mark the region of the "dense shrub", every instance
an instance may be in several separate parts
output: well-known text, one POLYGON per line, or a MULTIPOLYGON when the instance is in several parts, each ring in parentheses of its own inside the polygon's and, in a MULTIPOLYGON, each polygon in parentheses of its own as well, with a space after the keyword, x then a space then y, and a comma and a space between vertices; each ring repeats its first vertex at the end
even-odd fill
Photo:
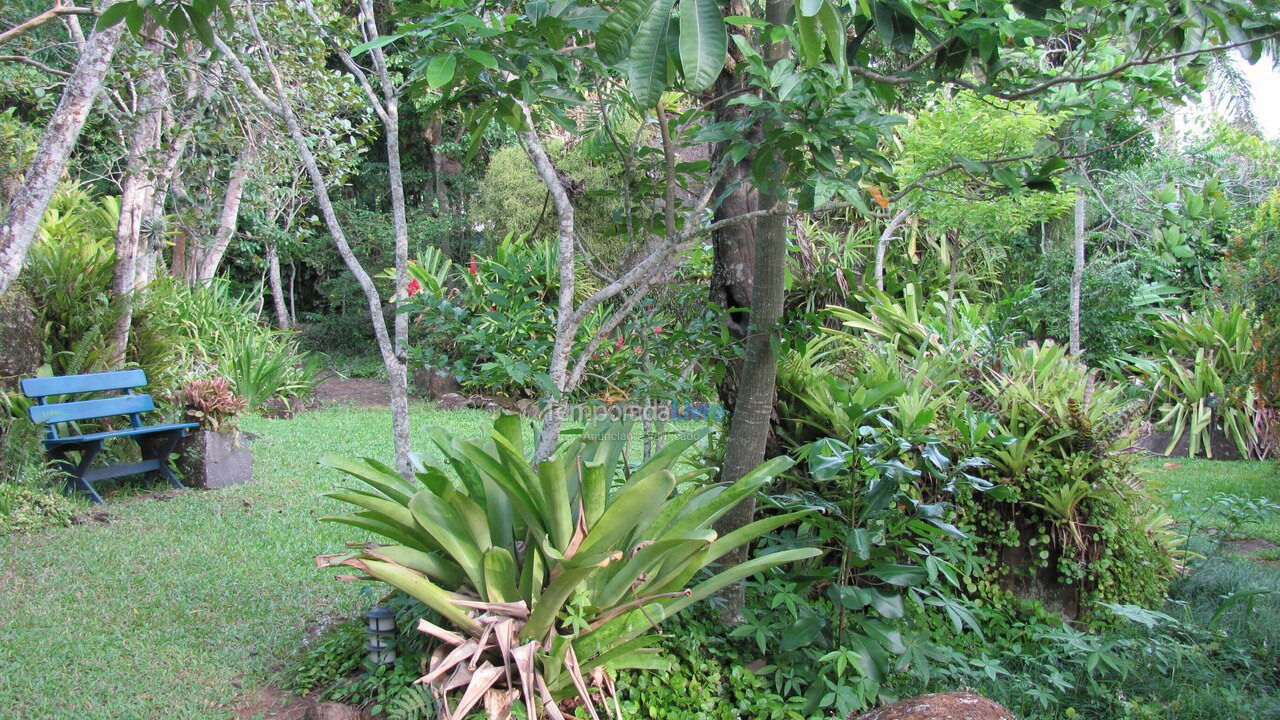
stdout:
POLYGON ((854 449, 870 447, 874 461, 898 466, 899 480, 921 504, 938 503, 946 492, 957 513, 949 520, 963 532, 959 558, 966 566, 964 591, 981 602, 1009 608, 1031 598, 1059 612, 1089 617, 1101 602, 1148 603, 1159 599, 1172 569, 1161 519, 1126 460, 1141 405, 1128 400, 1122 387, 1098 378, 1056 344, 1017 346, 988 331, 983 312, 962 302, 952 308, 954 331, 947 332, 945 299, 926 302, 909 291, 901 302, 882 294, 869 295, 867 313, 832 309, 850 330, 836 331, 802 362, 792 358, 781 377, 785 402, 782 432, 795 450, 835 441, 854 449), (886 431, 901 439, 886 443, 886 431))

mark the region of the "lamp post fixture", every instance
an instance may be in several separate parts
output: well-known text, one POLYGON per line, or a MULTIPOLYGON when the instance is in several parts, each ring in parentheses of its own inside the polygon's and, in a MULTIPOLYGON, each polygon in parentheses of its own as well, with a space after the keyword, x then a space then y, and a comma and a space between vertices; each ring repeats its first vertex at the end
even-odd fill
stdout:
POLYGON ((375 607, 366 613, 367 625, 365 632, 370 641, 366 647, 367 660, 373 667, 392 664, 396 660, 395 643, 396 626, 395 621, 395 612, 383 604, 375 607))

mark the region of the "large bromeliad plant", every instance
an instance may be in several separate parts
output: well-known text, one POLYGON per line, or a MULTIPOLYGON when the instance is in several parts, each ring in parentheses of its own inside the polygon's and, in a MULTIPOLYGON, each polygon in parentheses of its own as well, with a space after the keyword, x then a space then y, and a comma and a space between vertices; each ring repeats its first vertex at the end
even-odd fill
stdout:
POLYGON ((774 458, 732 485, 707 483, 713 468, 682 469, 680 458, 705 435, 691 432, 634 469, 622 461, 628 426, 615 424, 589 430, 536 467, 527 460, 517 417, 498 418, 488 438, 462 441, 437 428, 432 437, 443 462, 419 467, 415 481, 406 481, 389 467, 369 459, 327 458, 324 462, 363 481, 369 487, 330 494, 359 508, 355 514, 325 518, 377 533, 390 542, 356 545, 353 553, 320 557, 321 565, 344 565, 398 588, 438 612, 448 628, 420 619, 419 629, 441 640, 421 681, 429 684, 440 703, 443 719, 462 718, 483 700, 491 717, 506 717, 516 699, 522 699, 529 717, 563 718, 558 702, 576 694, 594 718, 598 699, 610 715, 618 711, 612 688, 611 670, 663 668, 665 660, 650 646, 662 621, 726 586, 765 569, 818 555, 816 548, 774 552, 717 572, 703 572, 732 550, 799 518, 804 512, 772 516, 721 537, 711 527, 721 515, 793 464, 788 458, 774 458), (449 697, 460 692, 451 708, 449 697))

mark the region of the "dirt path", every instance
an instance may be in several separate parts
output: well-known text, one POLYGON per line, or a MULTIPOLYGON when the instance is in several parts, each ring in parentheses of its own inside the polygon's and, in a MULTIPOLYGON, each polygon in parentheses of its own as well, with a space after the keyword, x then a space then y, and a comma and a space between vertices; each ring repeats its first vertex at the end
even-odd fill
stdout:
POLYGON ((326 408, 342 406, 351 407, 386 407, 390 404, 387 386, 384 381, 366 378, 345 378, 329 371, 322 373, 322 379, 315 389, 313 400, 318 407, 326 408))

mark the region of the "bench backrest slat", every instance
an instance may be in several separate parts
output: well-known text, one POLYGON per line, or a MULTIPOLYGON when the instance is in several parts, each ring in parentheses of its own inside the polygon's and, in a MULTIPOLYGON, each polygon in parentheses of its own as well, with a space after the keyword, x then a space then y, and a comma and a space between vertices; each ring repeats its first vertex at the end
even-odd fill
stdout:
POLYGON ((34 405, 28 411, 33 423, 56 423, 71 422, 137 413, 149 412, 155 409, 154 402, 150 395, 128 395, 108 398, 46 405, 34 405))
MULTIPOLYGON (((144 370, 139 369, 121 371, 57 377, 26 378, 21 381, 22 392, 28 397, 33 398, 114 390, 125 390, 145 386, 147 381, 144 370)), ((104 417, 114 412, 91 417, 104 417)))

